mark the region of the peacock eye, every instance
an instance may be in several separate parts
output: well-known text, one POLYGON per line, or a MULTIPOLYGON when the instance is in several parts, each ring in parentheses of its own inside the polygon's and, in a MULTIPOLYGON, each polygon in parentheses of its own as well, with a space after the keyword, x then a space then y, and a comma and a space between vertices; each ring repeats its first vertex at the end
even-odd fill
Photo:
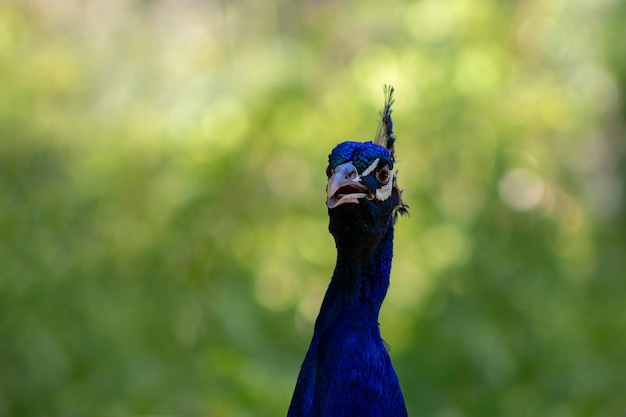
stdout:
POLYGON ((333 168, 332 170, 331 165, 328 165, 326 169, 326 174, 329 179, 333 174, 333 168))
POLYGON ((379 169, 376 173, 376 177, 380 183, 384 185, 385 184, 389 181, 391 174, 390 170, 388 165, 384 165, 383 167, 379 169))

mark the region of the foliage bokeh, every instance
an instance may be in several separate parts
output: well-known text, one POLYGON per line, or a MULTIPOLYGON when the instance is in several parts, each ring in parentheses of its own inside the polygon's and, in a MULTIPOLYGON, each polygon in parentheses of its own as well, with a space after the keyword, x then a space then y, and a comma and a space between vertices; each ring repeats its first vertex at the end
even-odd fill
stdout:
POLYGON ((392 285, 381 315, 381 326, 403 387, 410 416, 617 416, 626 412, 626 321, 622 308, 626 291, 625 122, 626 54, 624 48, 626 9, 619 1, 476 0, 358 1, 62 1, 1 1, 0 7, 0 415, 142 415, 283 416, 335 258, 324 205, 324 170, 328 151, 340 140, 372 138, 385 82, 396 86, 395 120, 401 185, 412 215, 398 222, 392 285))

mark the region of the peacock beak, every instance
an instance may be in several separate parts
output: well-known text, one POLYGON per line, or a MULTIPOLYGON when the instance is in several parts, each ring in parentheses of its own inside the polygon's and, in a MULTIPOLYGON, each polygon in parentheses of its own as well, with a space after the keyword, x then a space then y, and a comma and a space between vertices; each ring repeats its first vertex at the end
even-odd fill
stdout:
POLYGON ((334 169, 333 174, 329 179, 326 189, 327 193, 327 208, 332 209, 342 204, 349 203, 359 204, 358 200, 363 198, 374 199, 373 193, 361 182, 361 178, 356 168, 351 162, 347 162, 339 165, 334 169))

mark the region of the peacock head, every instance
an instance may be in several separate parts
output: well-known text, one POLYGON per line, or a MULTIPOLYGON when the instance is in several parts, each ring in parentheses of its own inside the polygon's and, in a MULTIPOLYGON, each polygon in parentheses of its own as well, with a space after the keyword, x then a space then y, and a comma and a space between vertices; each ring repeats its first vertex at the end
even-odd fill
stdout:
POLYGON ((404 213, 406 208, 401 199, 401 192, 397 186, 392 153, 384 146, 371 142, 358 142, 346 141, 336 146, 329 156, 329 164, 326 171, 328 178, 327 189, 327 204, 330 220, 329 229, 338 241, 346 240, 346 243, 362 242, 372 244, 376 243, 393 223, 397 212, 404 213))
POLYGON ((385 87, 385 105, 380 114, 381 118, 375 141, 363 142, 346 141, 336 146, 329 156, 329 164, 326 171, 328 179, 327 188, 327 204, 330 220, 329 229, 339 246, 346 245, 352 247, 357 241, 369 247, 377 243, 393 224, 397 214, 407 213, 407 206, 402 202, 401 193, 396 180, 397 173, 394 169, 395 155, 395 139, 391 117, 391 105, 393 101, 393 87, 385 87))

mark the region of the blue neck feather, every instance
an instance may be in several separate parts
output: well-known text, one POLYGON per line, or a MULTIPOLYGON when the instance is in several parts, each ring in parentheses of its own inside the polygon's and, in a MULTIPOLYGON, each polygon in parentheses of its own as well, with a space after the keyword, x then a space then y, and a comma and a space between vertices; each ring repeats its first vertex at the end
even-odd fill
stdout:
POLYGON ((387 231, 381 240, 373 248, 351 247, 337 247, 337 260, 333 276, 322 305, 315 329, 316 332, 323 331, 324 326, 333 325, 329 318, 336 315, 329 313, 333 312, 337 313, 349 308, 357 314, 356 318, 364 324, 378 326, 378 315, 389 286, 389 279, 393 250, 393 224, 390 224, 387 231))
POLYGON ((394 370, 379 331, 378 315, 388 288, 393 248, 393 215, 382 235, 373 245, 354 246, 355 240, 347 239, 343 240, 335 236, 337 248, 337 263, 317 320, 312 341, 302 366, 287 417, 346 417, 350 416, 373 417, 405 417, 406 413, 403 396, 394 370))

